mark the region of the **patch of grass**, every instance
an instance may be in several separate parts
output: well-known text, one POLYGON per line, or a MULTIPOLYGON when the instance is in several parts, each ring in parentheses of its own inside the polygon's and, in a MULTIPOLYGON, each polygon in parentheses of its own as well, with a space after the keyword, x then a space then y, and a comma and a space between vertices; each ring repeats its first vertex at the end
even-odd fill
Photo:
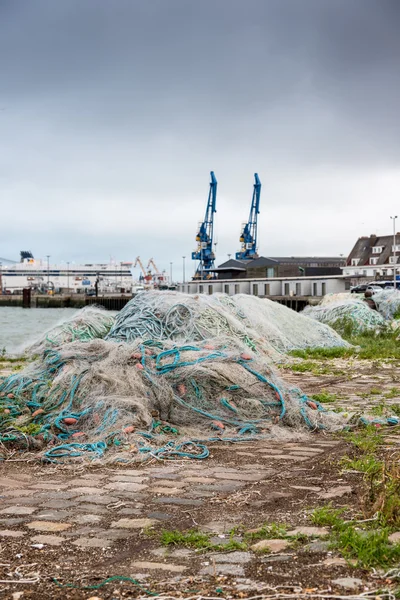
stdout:
POLYGON ((338 395, 333 393, 330 393, 323 389, 320 393, 312 395, 311 398, 323 404, 326 403, 333 403, 338 399, 338 395))
POLYGON ((378 388, 371 388, 370 393, 372 395, 379 395, 381 394, 381 390, 378 388))
POLYGON ((378 432, 376 428, 372 425, 368 425, 368 426, 359 431, 355 432, 346 432, 343 434, 346 440, 351 443, 359 450, 363 453, 367 453, 370 454, 376 452, 379 447, 384 443, 384 439, 381 433, 378 432))
POLYGON ((382 462, 373 455, 372 454, 363 455, 358 458, 352 458, 345 456, 341 459, 340 463, 343 468, 347 470, 352 470, 367 474, 374 474, 379 472, 382 467, 382 462))
POLYGON ((390 399, 398 397, 400 397, 400 389, 396 387, 392 387, 390 391, 385 393, 384 395, 386 399, 390 399))
POLYGON ((307 359, 315 359, 320 360, 338 358, 347 358, 355 354, 355 348, 336 347, 330 348, 319 347, 314 348, 309 348, 301 350, 293 350, 289 352, 289 355, 300 358, 307 359))
POLYGON ((246 532, 243 538, 252 540, 269 539, 283 539, 287 537, 287 529, 286 525, 275 523, 274 522, 269 524, 267 523, 263 525, 255 531, 251 532, 246 532))
POLYGON ((295 372, 311 372, 315 375, 334 374, 343 374, 344 372, 340 370, 331 368, 331 367, 319 365, 309 361, 305 361, 301 363, 296 363, 289 366, 285 367, 295 372))
POLYGON ((27 361, 28 359, 25 357, 7 357, 7 356, 3 354, 4 355, 0 355, 0 363, 22 363, 27 361))
POLYGON ((344 558, 357 560, 357 565, 364 568, 380 567, 385 568, 399 564, 400 558, 400 544, 391 544, 388 540, 389 530, 386 528, 375 531, 370 531, 360 530, 349 524, 348 524, 335 533, 332 543, 332 547, 340 551, 344 558))
POLYGON ((345 512, 345 509, 343 508, 334 509, 330 503, 328 505, 316 508, 311 514, 310 516, 312 523, 318 526, 325 526, 338 527, 343 521, 340 516, 345 512))
POLYGON ((390 405, 389 408, 391 413, 395 415, 400 417, 400 405, 398 404, 396 405, 390 405))
POLYGON ((161 534, 160 540, 162 545, 168 546, 173 545, 188 547, 200 550, 207 550, 228 552, 236 550, 247 550, 248 548, 247 543, 234 540, 231 535, 229 542, 222 544, 215 544, 210 541, 210 536, 202 532, 195 530, 190 530, 183 532, 175 530, 173 531, 164 530, 161 534))

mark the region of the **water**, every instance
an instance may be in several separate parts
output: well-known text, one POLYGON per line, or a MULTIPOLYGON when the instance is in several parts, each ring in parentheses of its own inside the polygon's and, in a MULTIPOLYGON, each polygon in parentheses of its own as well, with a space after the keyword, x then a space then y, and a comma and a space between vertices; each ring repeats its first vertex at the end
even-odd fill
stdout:
POLYGON ((25 309, 18 307, 0 307, 0 353, 5 347, 7 354, 14 354, 22 351, 24 347, 35 341, 40 335, 58 323, 65 320, 78 311, 77 309, 65 308, 43 309, 25 309))

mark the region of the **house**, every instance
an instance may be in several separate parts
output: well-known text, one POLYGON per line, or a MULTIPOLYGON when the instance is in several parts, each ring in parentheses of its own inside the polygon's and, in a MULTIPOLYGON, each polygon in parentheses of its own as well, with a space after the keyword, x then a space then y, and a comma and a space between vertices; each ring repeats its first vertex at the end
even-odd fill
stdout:
POLYGON ((238 279, 261 278, 292 277, 307 276, 327 276, 340 275, 345 264, 345 259, 341 257, 259 257, 249 261, 231 259, 222 264, 214 271, 217 275, 218 279, 238 279))
POLYGON ((346 261, 346 265, 343 269, 343 275, 358 278, 362 277, 370 279, 378 279, 393 278, 395 267, 396 273, 400 273, 400 263, 399 259, 400 251, 400 233, 396 234, 399 243, 394 244, 394 239, 393 235, 381 236, 373 235, 360 237, 355 244, 346 261))

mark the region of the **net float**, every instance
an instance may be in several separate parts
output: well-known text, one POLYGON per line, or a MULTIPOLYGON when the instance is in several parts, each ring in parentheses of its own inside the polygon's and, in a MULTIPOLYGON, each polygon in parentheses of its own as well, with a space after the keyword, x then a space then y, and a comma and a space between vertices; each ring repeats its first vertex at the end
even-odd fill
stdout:
POLYGON ((241 355, 241 359, 244 360, 252 360, 252 356, 246 353, 242 353, 241 355))
POLYGON ((133 426, 128 426, 123 429, 123 432, 127 434, 132 433, 135 431, 135 427, 133 426))
POLYGON ((72 434, 71 437, 75 438, 85 436, 85 433, 83 432, 76 432, 72 434))
POLYGON ((308 402, 307 400, 307 406, 308 406, 313 409, 316 410, 318 408, 316 403, 309 400, 308 402))
POLYGON ((45 413, 44 409, 41 408, 36 410, 32 413, 32 415, 30 416, 35 417, 41 414, 45 413))
POLYGON ((138 360, 140 360, 142 358, 142 354, 139 352, 134 352, 131 356, 131 358, 138 360))
POLYGON ((140 363, 138 363, 135 365, 138 370, 143 370, 144 368, 142 364, 140 363))
POLYGON ((63 419, 63 423, 67 425, 72 425, 76 424, 78 420, 76 418, 68 417, 63 419))

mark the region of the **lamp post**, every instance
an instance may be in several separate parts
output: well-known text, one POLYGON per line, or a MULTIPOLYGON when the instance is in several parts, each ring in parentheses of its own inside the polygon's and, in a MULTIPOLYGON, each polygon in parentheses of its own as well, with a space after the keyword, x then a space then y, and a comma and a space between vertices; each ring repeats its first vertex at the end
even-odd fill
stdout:
POLYGON ((230 260, 231 256, 231 254, 229 253, 226 255, 228 256, 228 260, 230 260))
POLYGON ((47 287, 49 290, 49 261, 50 255, 46 255, 47 257, 47 287))
POLYGON ((183 263, 183 284, 185 284, 185 258, 187 257, 183 256, 182 255, 183 263))
POLYGON ((394 289, 396 289, 396 223, 397 215, 389 217, 393 220, 393 281, 394 289))
POLYGON ((170 262, 170 285, 172 285, 172 268, 173 262, 170 262))
POLYGON ((69 284, 69 268, 70 262, 67 262, 67 293, 69 294, 70 285, 69 284))
POLYGON ((0 295, 2 295, 3 291, 2 274, 2 262, 0 262, 0 295))

